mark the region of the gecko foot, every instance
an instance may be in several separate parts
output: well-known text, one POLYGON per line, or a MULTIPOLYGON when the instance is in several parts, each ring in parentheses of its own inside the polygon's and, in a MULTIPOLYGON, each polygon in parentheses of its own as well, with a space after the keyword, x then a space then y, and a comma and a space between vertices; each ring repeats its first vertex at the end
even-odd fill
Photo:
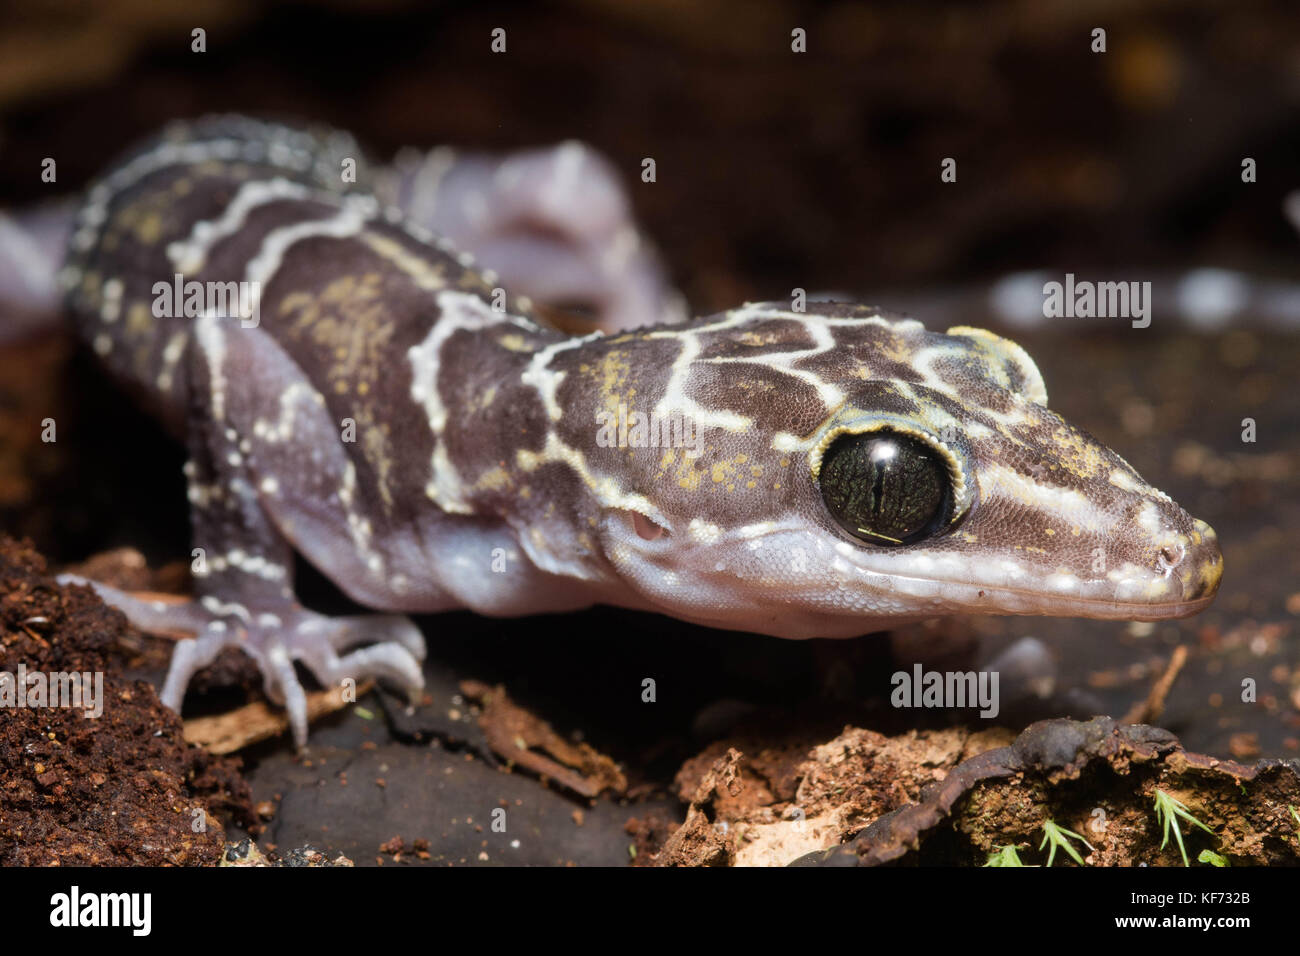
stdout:
POLYGON ((420 664, 426 654, 423 637, 410 619, 399 615, 368 615, 329 617, 293 604, 260 613, 238 604, 225 604, 212 597, 181 603, 146 600, 115 588, 72 575, 62 575, 59 583, 91 585, 105 602, 121 610, 136 627, 147 632, 191 632, 197 636, 178 641, 160 697, 165 705, 179 713, 186 689, 194 674, 211 663, 225 646, 237 647, 252 657, 260 669, 268 697, 286 708, 297 747, 301 749, 307 741, 307 698, 293 664, 300 660, 324 687, 336 687, 349 678, 358 682, 371 676, 395 684, 415 698, 425 685, 420 664))

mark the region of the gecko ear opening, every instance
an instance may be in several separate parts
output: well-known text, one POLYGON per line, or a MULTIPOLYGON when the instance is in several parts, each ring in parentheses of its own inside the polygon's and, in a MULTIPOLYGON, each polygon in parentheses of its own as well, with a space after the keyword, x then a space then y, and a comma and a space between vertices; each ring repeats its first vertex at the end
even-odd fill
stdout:
POLYGON ((632 525, 638 536, 645 540, 650 541, 656 540, 665 535, 668 531, 663 527, 639 512, 631 511, 631 517, 632 525))
POLYGON ((983 329, 964 326, 957 326, 948 329, 946 334, 971 339, 976 347, 1005 379, 1001 384, 1032 402, 1046 407, 1048 402, 1046 389, 1041 373, 1034 362, 1023 348, 1014 342, 983 329))

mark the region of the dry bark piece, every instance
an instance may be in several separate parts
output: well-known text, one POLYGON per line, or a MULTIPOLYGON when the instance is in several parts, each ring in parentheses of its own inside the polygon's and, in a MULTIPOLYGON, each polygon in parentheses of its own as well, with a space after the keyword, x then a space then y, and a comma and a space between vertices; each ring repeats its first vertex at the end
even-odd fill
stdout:
MULTIPOLYGON (((923 790, 968 756, 1008 743, 1014 736, 1001 728, 975 733, 956 728, 937 731, 910 731, 892 738, 866 729, 848 727, 829 741, 811 736, 807 731, 775 736, 768 732, 751 732, 716 742, 681 767, 676 780, 679 795, 691 803, 686 822, 698 831, 697 842, 703 844, 703 824, 695 810, 704 809, 707 823, 729 834, 728 863, 744 866, 785 865, 810 852, 835 846, 886 812, 917 800, 923 790), (712 789, 704 786, 729 755, 735 755, 729 772, 738 785, 712 789), (701 788, 708 793, 707 801, 698 798, 701 788)), ((706 853, 697 845, 694 855, 668 852, 668 843, 655 860, 656 865, 697 865, 706 853)))
POLYGON ((734 863, 736 851, 735 835, 727 821, 718 819, 717 807, 720 800, 739 797, 745 787, 741 774, 742 753, 734 748, 730 748, 715 760, 700 780, 692 797, 683 824, 671 834, 654 860, 655 866, 729 866, 734 863))
MULTIPOLYGON (((282 735, 290 728, 287 714, 282 708, 274 707, 265 701, 258 700, 221 714, 190 718, 184 722, 184 737, 186 741, 203 747, 214 754, 229 754, 264 740, 282 735)), ((307 714, 309 723, 351 705, 355 700, 345 699, 339 688, 332 688, 307 693, 307 714)), ((355 689, 357 700, 374 687, 374 681, 365 681, 355 689)))
POLYGON ((191 599, 184 592, 189 590, 191 583, 188 564, 179 561, 171 562, 155 569, 150 567, 144 555, 136 548, 122 547, 92 555, 83 561, 64 567, 61 571, 131 592, 148 592, 135 594, 143 600, 155 600, 170 603, 183 603, 191 599))
POLYGON ((607 788, 617 794, 626 793, 627 781, 615 762, 585 743, 572 744, 554 731, 549 724, 513 702, 502 685, 491 687, 479 681, 467 680, 460 683, 461 692, 469 699, 478 702, 483 708, 477 720, 491 749, 509 764, 517 764, 586 798, 594 798, 607 788))

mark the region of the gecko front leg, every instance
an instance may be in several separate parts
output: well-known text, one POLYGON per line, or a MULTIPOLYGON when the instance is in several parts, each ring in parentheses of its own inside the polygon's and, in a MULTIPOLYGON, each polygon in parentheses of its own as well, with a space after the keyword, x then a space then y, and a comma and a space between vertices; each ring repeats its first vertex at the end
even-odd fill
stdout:
MULTIPOLYGON (((255 659, 269 697, 287 709, 296 744, 301 748, 307 740, 307 701, 293 664, 301 661, 324 687, 336 686, 346 678, 380 677, 414 694, 424 686, 420 663, 425 654, 424 639, 409 618, 399 615, 326 616, 302 607, 293 590, 293 544, 270 493, 280 480, 275 473, 288 457, 301 456, 300 471, 305 472, 322 439, 311 427, 315 405, 301 416, 303 427, 267 455, 259 453, 268 446, 256 423, 258 410, 275 406, 276 397, 296 383, 286 378, 293 366, 265 332, 241 328, 235 320, 203 318, 190 353, 191 401, 186 434, 191 457, 186 466, 194 543, 200 557, 195 575, 196 600, 179 606, 149 601, 88 581, 106 601, 122 610, 136 627, 148 631, 191 631, 196 635, 177 644, 161 696, 164 703, 179 713, 188 681, 228 646, 238 647, 255 659)), ((316 516, 326 526, 340 523, 326 506, 316 516)), ((338 468, 327 465, 313 471, 325 484, 338 468)))

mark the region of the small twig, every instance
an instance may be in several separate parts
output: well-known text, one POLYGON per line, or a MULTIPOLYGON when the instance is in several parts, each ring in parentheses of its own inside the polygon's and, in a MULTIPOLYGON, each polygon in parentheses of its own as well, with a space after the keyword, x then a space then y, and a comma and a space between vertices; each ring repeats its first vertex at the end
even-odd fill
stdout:
MULTIPOLYGON (((283 734, 290 727, 286 712, 261 699, 221 714, 185 719, 183 733, 186 742, 200 745, 212 753, 223 754, 234 752, 255 743, 283 734)), ((338 687, 307 693, 308 722, 351 705, 353 701, 344 699, 338 687)), ((366 680, 357 685, 355 698, 358 699, 374 687, 374 681, 366 680)))
POLYGON ((1152 687, 1145 701, 1135 704, 1124 716, 1122 722, 1126 724, 1149 723, 1158 719, 1163 711, 1166 698, 1173 684, 1186 661, 1188 653, 1186 645, 1179 645, 1174 651, 1164 672, 1152 687))

